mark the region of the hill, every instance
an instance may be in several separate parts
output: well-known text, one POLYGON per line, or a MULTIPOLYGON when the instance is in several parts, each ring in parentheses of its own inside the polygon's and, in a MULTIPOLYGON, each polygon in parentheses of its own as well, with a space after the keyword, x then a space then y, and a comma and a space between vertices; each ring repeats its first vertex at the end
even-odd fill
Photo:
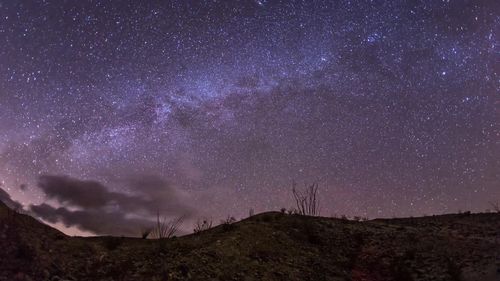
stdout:
POLYGON ((461 280, 468 281, 478 280, 489 281, 500 280, 499 261, 500 214, 491 213, 477 214, 463 214, 397 219, 380 219, 362 222, 331 218, 290 215, 276 212, 262 213, 232 224, 223 224, 203 232, 166 240, 157 240, 116 237, 70 237, 26 215, 16 213, 0 202, 0 280, 246 280, 347 280, 362 281, 461 280))

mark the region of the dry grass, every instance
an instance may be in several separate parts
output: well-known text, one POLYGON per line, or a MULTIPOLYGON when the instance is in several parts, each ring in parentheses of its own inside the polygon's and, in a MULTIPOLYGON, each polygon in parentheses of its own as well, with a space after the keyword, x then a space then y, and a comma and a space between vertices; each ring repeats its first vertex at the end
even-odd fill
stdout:
POLYGON ((184 217, 183 216, 179 217, 169 220, 165 217, 161 218, 159 212, 157 214, 157 220, 156 225, 151 232, 151 237, 155 239, 172 238, 176 233, 183 222, 184 221, 184 217))

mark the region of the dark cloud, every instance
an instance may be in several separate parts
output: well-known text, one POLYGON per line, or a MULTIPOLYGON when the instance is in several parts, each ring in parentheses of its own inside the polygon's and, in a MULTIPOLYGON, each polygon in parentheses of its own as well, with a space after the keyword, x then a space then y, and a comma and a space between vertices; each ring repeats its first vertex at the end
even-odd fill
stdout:
POLYGON ((142 228, 149 227, 154 225, 154 221, 148 219, 136 218, 128 218, 127 215, 121 212, 111 212, 100 209, 90 209, 73 211, 63 207, 56 208, 50 205, 43 203, 45 204, 35 205, 31 206, 31 211, 46 221, 52 223, 62 223, 67 227, 77 226, 80 229, 96 233, 98 234, 137 236, 142 228))
POLYGON ((17 210, 22 209, 22 205, 18 202, 12 199, 10 195, 4 190, 1 187, 0 190, 0 201, 7 205, 10 208, 15 209, 17 210))
POLYGON ((130 193, 114 192, 97 181, 80 180, 66 176, 50 175, 44 175, 39 178, 38 186, 47 198, 54 199, 64 206, 58 208, 45 204, 31 206, 31 210, 43 219, 52 223, 61 222, 68 227, 75 226, 83 230, 101 234, 126 235, 137 235, 139 229, 152 224, 152 219, 158 212, 164 216, 172 217, 179 216, 190 216, 195 212, 191 207, 183 203, 177 191, 163 179, 155 176, 144 176, 132 177, 121 181, 130 193))
POLYGON ((39 177, 38 187, 45 193, 47 197, 58 200, 60 203, 74 205, 80 207, 88 208, 101 207, 107 205, 112 200, 117 200, 116 196, 100 183, 93 181, 82 181, 68 177, 62 176, 56 176, 47 175, 39 177))

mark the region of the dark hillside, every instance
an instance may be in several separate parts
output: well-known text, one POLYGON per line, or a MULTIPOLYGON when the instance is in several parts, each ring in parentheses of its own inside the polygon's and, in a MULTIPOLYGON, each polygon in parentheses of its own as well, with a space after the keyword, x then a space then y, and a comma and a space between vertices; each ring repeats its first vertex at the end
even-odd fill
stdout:
POLYGON ((149 240, 133 238, 107 237, 68 237, 28 216, 16 213, 2 205, 0 209, 0 245, 3 250, 0 255, 0 280, 381 280, 480 280, 489 281, 498 280, 496 255, 500 252, 500 247, 496 239, 500 234, 500 214, 466 214, 399 219, 383 219, 361 222, 329 218, 290 215, 274 212, 260 214, 236 223, 221 225, 200 233, 166 240, 149 240))

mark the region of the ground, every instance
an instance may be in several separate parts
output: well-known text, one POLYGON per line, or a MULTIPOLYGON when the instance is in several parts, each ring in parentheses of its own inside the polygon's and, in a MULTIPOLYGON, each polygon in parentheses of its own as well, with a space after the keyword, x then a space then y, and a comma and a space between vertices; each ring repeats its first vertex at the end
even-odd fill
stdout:
POLYGON ((0 202, 0 280, 211 280, 326 280, 385 281, 438 280, 489 281, 500 280, 500 213, 472 214, 468 213, 415 218, 383 219, 360 221, 333 218, 292 215, 276 212, 262 213, 235 223, 221 225, 200 233, 163 240, 116 237, 70 237, 28 216, 12 211, 0 202))

